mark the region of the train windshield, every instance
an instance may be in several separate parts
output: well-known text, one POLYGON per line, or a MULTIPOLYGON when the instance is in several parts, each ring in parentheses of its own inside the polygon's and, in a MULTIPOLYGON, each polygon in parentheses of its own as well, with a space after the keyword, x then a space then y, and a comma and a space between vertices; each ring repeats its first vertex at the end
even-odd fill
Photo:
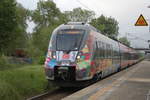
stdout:
POLYGON ((60 31, 57 35, 56 40, 56 46, 57 50, 67 51, 70 50, 68 51, 74 50, 78 50, 80 47, 80 43, 81 45, 82 38, 85 32, 82 30, 64 30, 60 31))

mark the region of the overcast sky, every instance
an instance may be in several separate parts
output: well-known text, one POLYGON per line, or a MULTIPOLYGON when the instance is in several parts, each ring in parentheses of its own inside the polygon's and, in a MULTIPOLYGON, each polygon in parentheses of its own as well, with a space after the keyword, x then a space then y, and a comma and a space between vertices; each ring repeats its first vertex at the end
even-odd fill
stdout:
MULTIPOLYGON (((89 10, 89 9, 93 10, 96 14, 98 16, 102 14, 109 17, 110 16, 115 18, 119 23, 119 30, 120 36, 126 36, 130 39, 132 46, 137 47, 148 47, 148 43, 144 42, 147 41, 149 39, 150 41, 150 35, 149 28, 147 27, 142 27, 138 26, 135 27, 134 25, 140 14, 144 14, 143 15, 147 20, 150 19, 150 8, 147 8, 148 4, 149 6, 150 4, 149 0, 53 0, 56 4, 58 8, 62 11, 71 10, 74 8, 79 7, 89 10), (138 40, 137 38, 138 36, 139 38, 138 40), (135 39, 136 36, 136 40, 135 39)), ((19 2, 26 8, 34 10, 36 8, 38 0, 16 0, 19 2)), ((32 24, 31 24, 30 27, 34 25, 32 24)))

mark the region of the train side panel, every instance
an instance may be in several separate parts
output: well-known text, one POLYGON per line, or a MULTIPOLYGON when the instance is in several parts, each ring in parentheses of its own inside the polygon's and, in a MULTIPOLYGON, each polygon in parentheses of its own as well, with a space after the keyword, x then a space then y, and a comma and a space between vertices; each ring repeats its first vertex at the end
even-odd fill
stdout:
POLYGON ((96 40, 95 42, 93 58, 94 64, 95 64, 96 74, 101 73, 102 77, 104 77, 108 75, 117 71, 118 71, 119 68, 120 70, 120 60, 119 47, 118 42, 115 41, 99 33, 95 32, 94 35, 95 33, 95 40, 96 40))

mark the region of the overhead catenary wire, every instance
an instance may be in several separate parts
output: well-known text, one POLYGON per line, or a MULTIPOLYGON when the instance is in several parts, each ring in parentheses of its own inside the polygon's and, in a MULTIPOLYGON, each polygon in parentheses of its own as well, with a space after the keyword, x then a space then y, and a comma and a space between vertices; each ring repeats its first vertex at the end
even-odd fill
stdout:
POLYGON ((87 9, 91 11, 93 10, 91 9, 86 5, 80 1, 78 0, 76 0, 78 3, 87 9))
MULTIPOLYGON (((93 10, 85 4, 79 0, 76 0, 76 2, 77 2, 85 8, 91 11, 95 11, 93 10)), ((97 11, 100 15, 102 11, 103 10, 99 11, 97 8, 97 11)))

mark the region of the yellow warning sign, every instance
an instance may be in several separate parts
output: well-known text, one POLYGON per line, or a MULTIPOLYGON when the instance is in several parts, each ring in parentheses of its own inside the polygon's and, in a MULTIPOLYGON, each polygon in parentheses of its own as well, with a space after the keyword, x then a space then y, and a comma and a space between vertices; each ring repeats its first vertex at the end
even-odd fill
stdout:
POLYGON ((148 24, 146 20, 145 19, 142 14, 141 14, 136 23, 135 22, 135 26, 148 26, 148 24))

